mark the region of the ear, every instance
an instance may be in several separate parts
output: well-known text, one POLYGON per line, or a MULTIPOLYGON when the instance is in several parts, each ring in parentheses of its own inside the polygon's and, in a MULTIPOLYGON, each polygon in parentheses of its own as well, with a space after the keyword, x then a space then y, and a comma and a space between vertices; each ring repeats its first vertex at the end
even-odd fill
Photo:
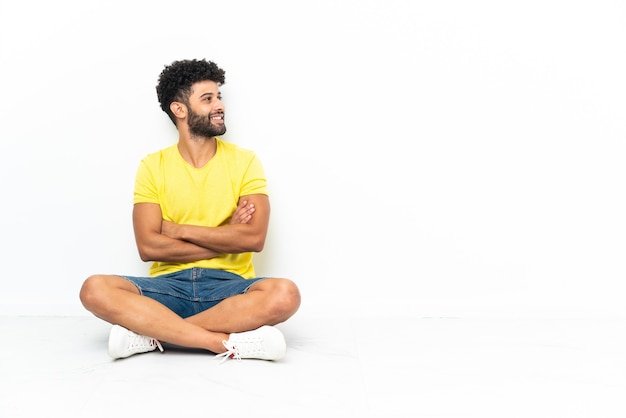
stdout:
POLYGON ((181 119, 186 117, 187 113, 187 110, 186 105, 180 102, 172 102, 170 105, 170 109, 174 115, 176 117, 181 119))

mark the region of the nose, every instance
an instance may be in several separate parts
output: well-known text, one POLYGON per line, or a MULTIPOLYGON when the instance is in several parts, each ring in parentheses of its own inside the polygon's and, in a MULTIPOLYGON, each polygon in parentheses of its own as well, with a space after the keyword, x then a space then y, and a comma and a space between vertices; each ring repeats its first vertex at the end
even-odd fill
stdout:
POLYGON ((221 99, 220 98, 216 98, 214 104, 214 106, 215 110, 222 111, 224 110, 224 105, 221 99))

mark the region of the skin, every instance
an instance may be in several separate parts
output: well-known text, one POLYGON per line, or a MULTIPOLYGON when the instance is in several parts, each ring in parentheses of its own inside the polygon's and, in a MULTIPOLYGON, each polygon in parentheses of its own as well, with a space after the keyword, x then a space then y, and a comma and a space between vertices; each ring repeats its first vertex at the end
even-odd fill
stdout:
MULTIPOLYGON (((142 295, 132 283, 121 277, 113 275, 93 275, 86 279, 80 291, 80 299, 86 309, 107 322, 120 325, 137 333, 180 346, 205 349, 218 354, 225 351, 222 341, 228 339, 230 333, 252 330, 264 325, 275 325, 285 321, 295 313, 300 305, 300 292, 291 280, 283 278, 270 278, 254 283, 246 294, 230 297, 208 310, 184 319, 177 315, 162 304, 142 295)), ((242 196, 229 225, 210 227, 180 224, 164 221, 159 204, 143 203, 135 204, 133 210, 133 225, 137 247, 142 261, 157 261, 186 262, 211 258, 223 253, 258 252, 263 249, 269 224, 270 205, 267 195, 242 196)), ((224 108, 217 83, 211 81, 204 81, 193 84, 189 104, 174 102, 169 106, 176 117, 179 134, 178 148, 182 157, 195 167, 203 167, 215 154, 217 145, 215 136, 205 136, 192 133, 189 128, 190 110, 199 115, 208 116, 218 132, 223 132, 224 124, 223 116, 224 108)))

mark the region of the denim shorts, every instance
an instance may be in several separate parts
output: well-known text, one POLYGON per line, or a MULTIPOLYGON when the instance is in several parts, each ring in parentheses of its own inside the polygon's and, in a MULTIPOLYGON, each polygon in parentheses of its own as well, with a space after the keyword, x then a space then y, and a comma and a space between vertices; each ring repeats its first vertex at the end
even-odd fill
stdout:
POLYGON ((151 277, 120 276, 135 284, 141 294, 159 302, 183 318, 191 316, 206 310, 216 305, 223 300, 234 295, 245 294, 251 285, 264 278, 246 279, 236 274, 221 270, 202 268, 192 268, 177 272, 151 277))

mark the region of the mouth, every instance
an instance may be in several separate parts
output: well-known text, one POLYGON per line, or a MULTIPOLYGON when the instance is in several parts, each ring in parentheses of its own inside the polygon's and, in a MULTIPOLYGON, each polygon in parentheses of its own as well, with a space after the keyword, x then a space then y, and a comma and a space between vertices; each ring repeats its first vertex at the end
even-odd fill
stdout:
POLYGON ((223 123, 224 119, 224 115, 223 113, 220 113, 212 115, 210 117, 211 122, 223 123))

